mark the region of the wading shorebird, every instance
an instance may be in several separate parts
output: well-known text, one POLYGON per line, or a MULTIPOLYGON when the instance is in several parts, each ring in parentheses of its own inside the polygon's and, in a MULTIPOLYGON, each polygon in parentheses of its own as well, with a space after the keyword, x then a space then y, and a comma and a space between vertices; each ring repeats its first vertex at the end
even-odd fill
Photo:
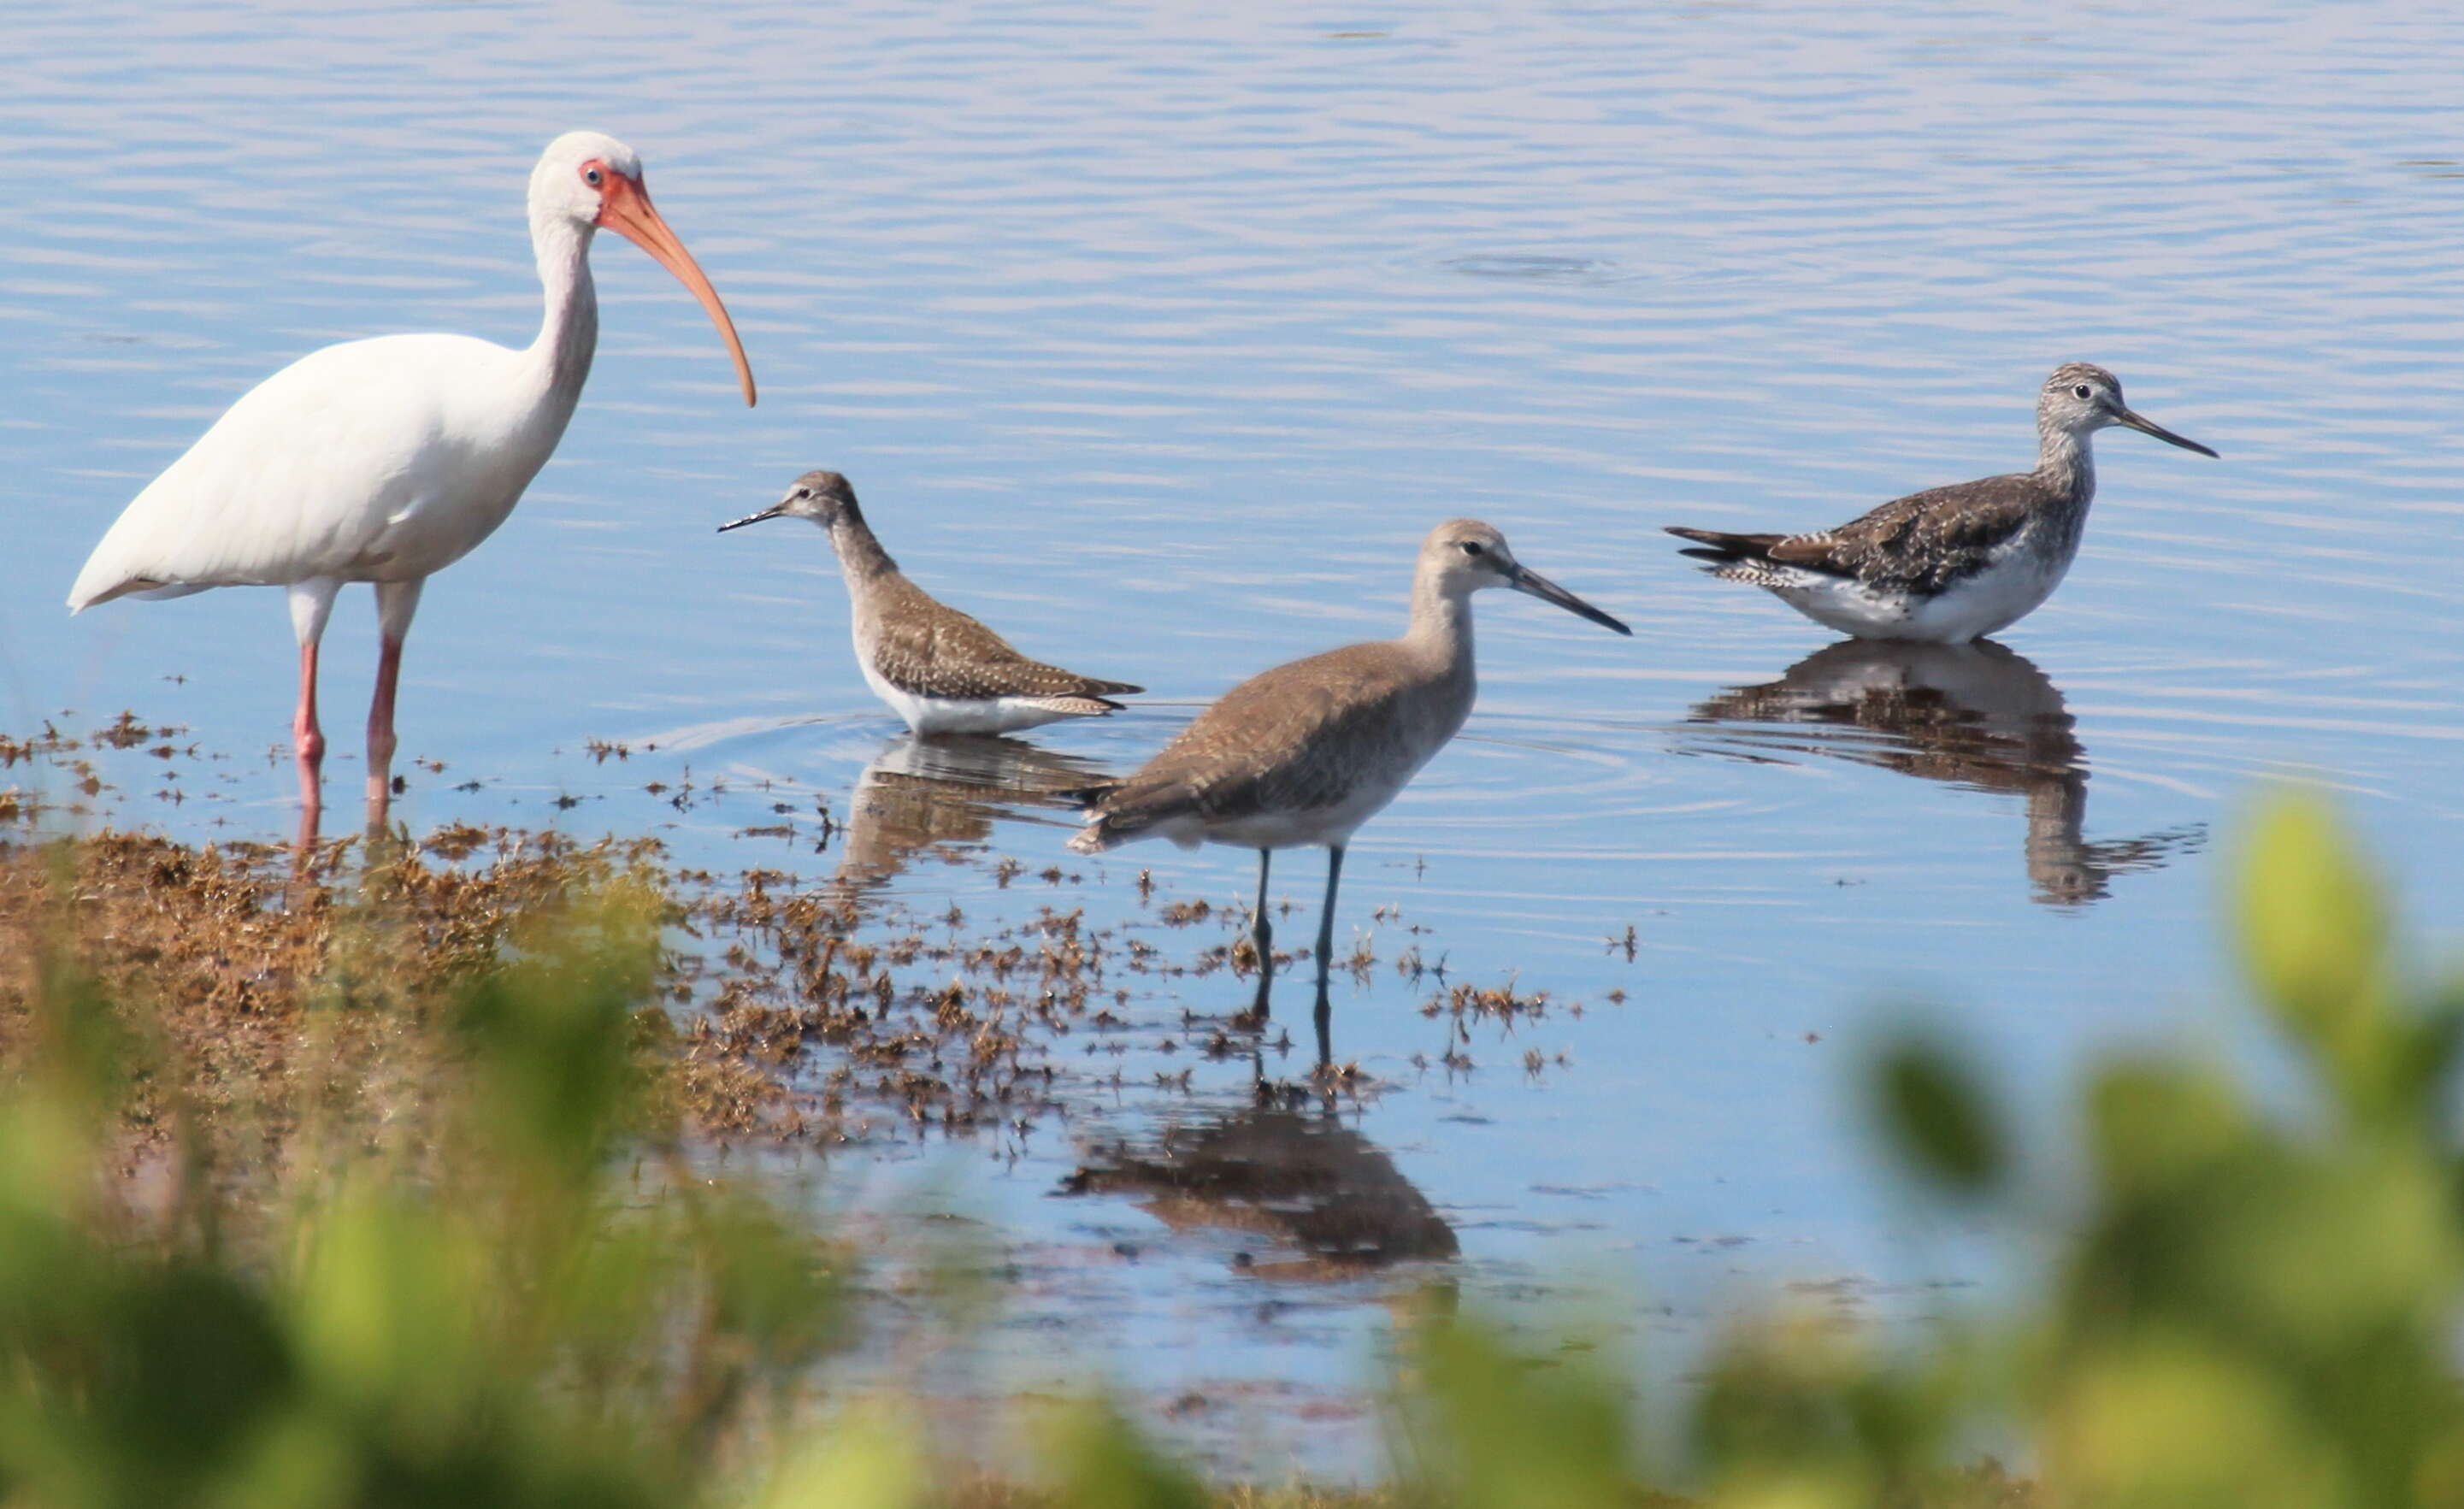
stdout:
POLYGON ((841 564, 852 603, 852 633, 857 661, 868 684, 918 735, 1000 733, 1030 728, 1067 718, 1104 715, 1121 709, 1111 697, 1143 692, 1139 686, 1089 678, 1024 657, 986 625, 927 595, 902 573, 866 523, 849 482, 837 471, 814 470, 800 477, 777 505, 717 527, 721 533, 780 516, 809 519, 825 530, 841 564))
POLYGON ((372 825, 385 816, 401 650, 426 578, 473 550, 503 522, 562 437, 593 361, 599 317, 587 256, 595 230, 610 228, 644 249, 699 298, 729 348, 748 405, 756 393, 743 348, 714 288, 649 202, 637 154, 609 136, 575 131, 551 142, 530 175, 527 213, 546 310, 537 339, 519 351, 456 334, 399 334, 327 346, 294 361, 245 394, 183 455, 129 503, 86 561, 67 599, 73 612, 121 597, 168 598, 236 584, 286 587, 300 661, 294 731, 305 847, 317 834, 324 741, 317 714, 318 646, 338 593, 346 582, 374 584, 381 630, 380 657, 367 728, 366 797, 372 825))
POLYGON ((2057 368, 2044 383, 2037 408, 2040 456, 2035 470, 1939 488, 1899 498, 1837 528, 1801 535, 1736 534, 1672 526, 1666 532, 1709 547, 1682 553, 1709 562, 1711 576, 1762 587, 1825 626, 1859 638, 1963 643, 2003 629, 2043 603, 2062 579, 2076 556, 2096 485, 2090 439, 2096 430, 2118 424, 2211 458, 2218 453, 2150 422, 2124 405, 2119 380, 2099 365, 2072 362, 2057 368))
POLYGON ((1261 869, 1253 932, 1262 971, 1255 1011, 1264 1014, 1273 967, 1265 886, 1273 849, 1317 845, 1330 851, 1316 954, 1319 1025, 1324 1032, 1336 890, 1345 848, 1355 830, 1389 803, 1463 726, 1476 696, 1470 594, 1499 585, 1527 593, 1625 635, 1628 626, 1518 563, 1501 534, 1486 523, 1460 518, 1436 527, 1419 549, 1407 632, 1400 639, 1353 645, 1274 667, 1233 687, 1146 764, 1123 780, 1088 791, 1089 822, 1067 845, 1089 855, 1144 838, 1162 837, 1187 848, 1207 842, 1258 849, 1261 869))

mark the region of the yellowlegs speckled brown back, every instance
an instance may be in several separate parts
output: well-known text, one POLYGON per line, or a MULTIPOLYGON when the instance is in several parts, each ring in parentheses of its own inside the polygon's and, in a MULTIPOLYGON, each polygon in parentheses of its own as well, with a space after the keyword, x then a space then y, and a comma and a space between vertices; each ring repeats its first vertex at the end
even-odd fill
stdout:
POLYGON ((920 735, 998 733, 1029 728, 1070 717, 1101 715, 1120 709, 1110 697, 1141 692, 1142 687, 1089 678, 1026 658, 980 622, 934 599, 907 579, 880 544, 864 518, 849 482, 836 471, 817 470, 803 475, 776 506, 719 526, 720 533, 779 516, 811 519, 826 531, 838 557, 851 597, 853 640, 859 666, 869 687, 920 735))
POLYGON ((1765 588, 1819 623, 1858 637, 1959 644, 1995 632, 2038 607, 2059 583, 2075 557, 2096 487, 2090 440, 2095 430, 2119 424, 2212 458, 2217 452, 2157 426, 2125 406, 2118 378, 2093 363, 2068 363, 2055 369, 2042 389, 2037 413, 2041 453, 2035 470, 1940 488, 1902 497, 1835 529, 1793 536, 1735 534, 1673 526, 1667 532, 1707 546, 1683 553, 1711 562, 1710 575, 1765 588))

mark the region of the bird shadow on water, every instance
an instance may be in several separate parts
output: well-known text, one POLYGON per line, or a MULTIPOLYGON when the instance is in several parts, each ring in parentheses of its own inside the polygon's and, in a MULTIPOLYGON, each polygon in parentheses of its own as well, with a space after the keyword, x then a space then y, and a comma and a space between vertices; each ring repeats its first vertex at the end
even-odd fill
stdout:
POLYGON ((1250 1103, 1174 1122, 1149 1136, 1089 1147, 1057 1193, 1127 1197, 1173 1231, 1221 1230, 1258 1234, 1281 1244, 1288 1255, 1261 1261, 1245 1251, 1235 1256, 1235 1269, 1256 1277, 1289 1280, 1345 1279, 1401 1262, 1453 1258, 1460 1251, 1456 1232, 1389 1155, 1346 1120, 1323 1081, 1316 1090, 1269 1081, 1258 1063, 1250 1103))
POLYGON ((1209 1229, 1256 1233, 1278 1240, 1292 1256, 1259 1262, 1246 1251, 1236 1256, 1235 1268, 1257 1278, 1340 1280, 1408 1260, 1452 1258, 1460 1251, 1455 1232, 1386 1154, 1345 1119, 1346 1101, 1357 1109, 1367 1080, 1335 1062, 1331 1035, 1330 934, 1344 849, 1329 848, 1328 879, 1317 946, 1307 954, 1276 954, 1267 899, 1272 852, 1262 850, 1258 895, 1245 931, 1229 955, 1236 973, 1254 970, 1257 980, 1247 1007, 1223 1019, 1218 1041, 1229 1057, 1243 1040, 1251 1076, 1247 1104, 1169 1122, 1153 1135, 1092 1146, 1057 1192, 1068 1195, 1103 1194, 1130 1198, 1176 1232, 1209 1229), (1271 999, 1279 964, 1313 963, 1314 1058, 1305 1078, 1270 1078, 1265 1055, 1290 1048, 1288 1036, 1270 1045, 1271 999))
MULTIPOLYGON (((1097 762, 1006 735, 918 735, 903 732, 876 743, 878 716, 803 715, 736 717, 631 739, 632 749, 715 757, 739 780, 758 779, 765 790, 803 791, 827 801, 835 777, 810 770, 816 759, 830 767, 867 748, 871 750, 831 825, 841 858, 828 885, 843 900, 883 896, 923 864, 964 864, 985 859, 1000 824, 1010 821, 1067 828, 1076 793, 1110 777, 1097 762)), ((996 875, 1016 871, 1019 862, 1004 859, 996 875)))
POLYGON ((839 864, 832 885, 852 895, 881 891, 925 859, 955 864, 980 857, 1001 820, 1039 820, 1020 809, 1075 810, 1072 794, 1105 778, 1104 770, 1087 759, 1045 750, 1021 739, 991 735, 923 737, 903 734, 887 741, 859 776, 848 799, 839 864))
POLYGON ((2205 824, 2189 823, 2126 839, 2093 841, 2083 836, 2090 764, 2060 689, 2028 659, 1991 640, 1957 645, 1849 640, 1831 645, 1789 667, 1777 682, 1731 688, 1693 708, 1680 744, 1736 759, 1768 760, 1804 754, 1831 757, 1984 791, 2020 795, 2025 802, 2024 860, 2035 901, 2070 908, 2105 898, 2115 877, 2147 871, 2205 846, 2205 824))

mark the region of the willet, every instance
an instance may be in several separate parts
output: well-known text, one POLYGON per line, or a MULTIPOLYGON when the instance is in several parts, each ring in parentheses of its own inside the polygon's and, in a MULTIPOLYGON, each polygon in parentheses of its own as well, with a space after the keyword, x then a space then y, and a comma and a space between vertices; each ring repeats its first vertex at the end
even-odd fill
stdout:
POLYGON ((815 470, 802 476, 776 506, 719 526, 720 533, 776 517, 809 518, 826 531, 839 559, 852 602, 852 631, 857 662, 869 687, 920 735, 1001 733, 1074 717, 1107 714, 1121 708, 1111 696, 1142 692, 1142 687, 1089 678, 1029 659, 979 621, 934 599, 907 579, 869 530, 847 480, 836 471, 815 470))
POLYGON ((2109 371, 2087 362, 2058 366, 2046 381, 2038 403, 2039 462, 2035 470, 1925 491, 1900 498, 1835 529, 1793 536, 1735 534, 1671 526, 1667 532, 1710 547, 1683 553, 1711 562, 1710 575, 1765 588, 1817 623, 1859 638, 1960 643, 1996 632, 2038 607, 2060 582, 2076 555, 2096 485, 2090 441, 2095 430, 2120 424, 2212 458, 2217 452, 2157 426, 2124 405, 2120 383, 2109 371))
POLYGON ((1498 530, 1483 522, 1458 519, 1436 527, 1419 549, 1408 630, 1397 640, 1357 644, 1274 667, 1235 686, 1146 764, 1122 781, 1089 790, 1089 822, 1068 847, 1089 855, 1139 839, 1163 836, 1187 848, 1207 842, 1254 848, 1260 853, 1259 894, 1252 929, 1262 970, 1256 1010, 1264 1014, 1273 967, 1266 887, 1272 849, 1321 844, 1329 849, 1328 877, 1316 949, 1318 1018, 1323 1038, 1335 898, 1345 848, 1353 832, 1387 804, 1460 729, 1474 703, 1476 689, 1469 597, 1485 587, 1510 586, 1626 635, 1627 626, 1518 563, 1498 530))

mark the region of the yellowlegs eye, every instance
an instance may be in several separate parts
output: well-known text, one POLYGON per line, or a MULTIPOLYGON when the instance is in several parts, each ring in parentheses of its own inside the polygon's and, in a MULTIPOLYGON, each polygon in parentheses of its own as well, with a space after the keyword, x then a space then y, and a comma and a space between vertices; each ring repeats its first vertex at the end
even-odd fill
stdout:
POLYGON ((2074 387, 2073 392, 2075 397, 2081 400, 2088 400, 2093 392, 2087 384, 2079 384, 2074 387))

